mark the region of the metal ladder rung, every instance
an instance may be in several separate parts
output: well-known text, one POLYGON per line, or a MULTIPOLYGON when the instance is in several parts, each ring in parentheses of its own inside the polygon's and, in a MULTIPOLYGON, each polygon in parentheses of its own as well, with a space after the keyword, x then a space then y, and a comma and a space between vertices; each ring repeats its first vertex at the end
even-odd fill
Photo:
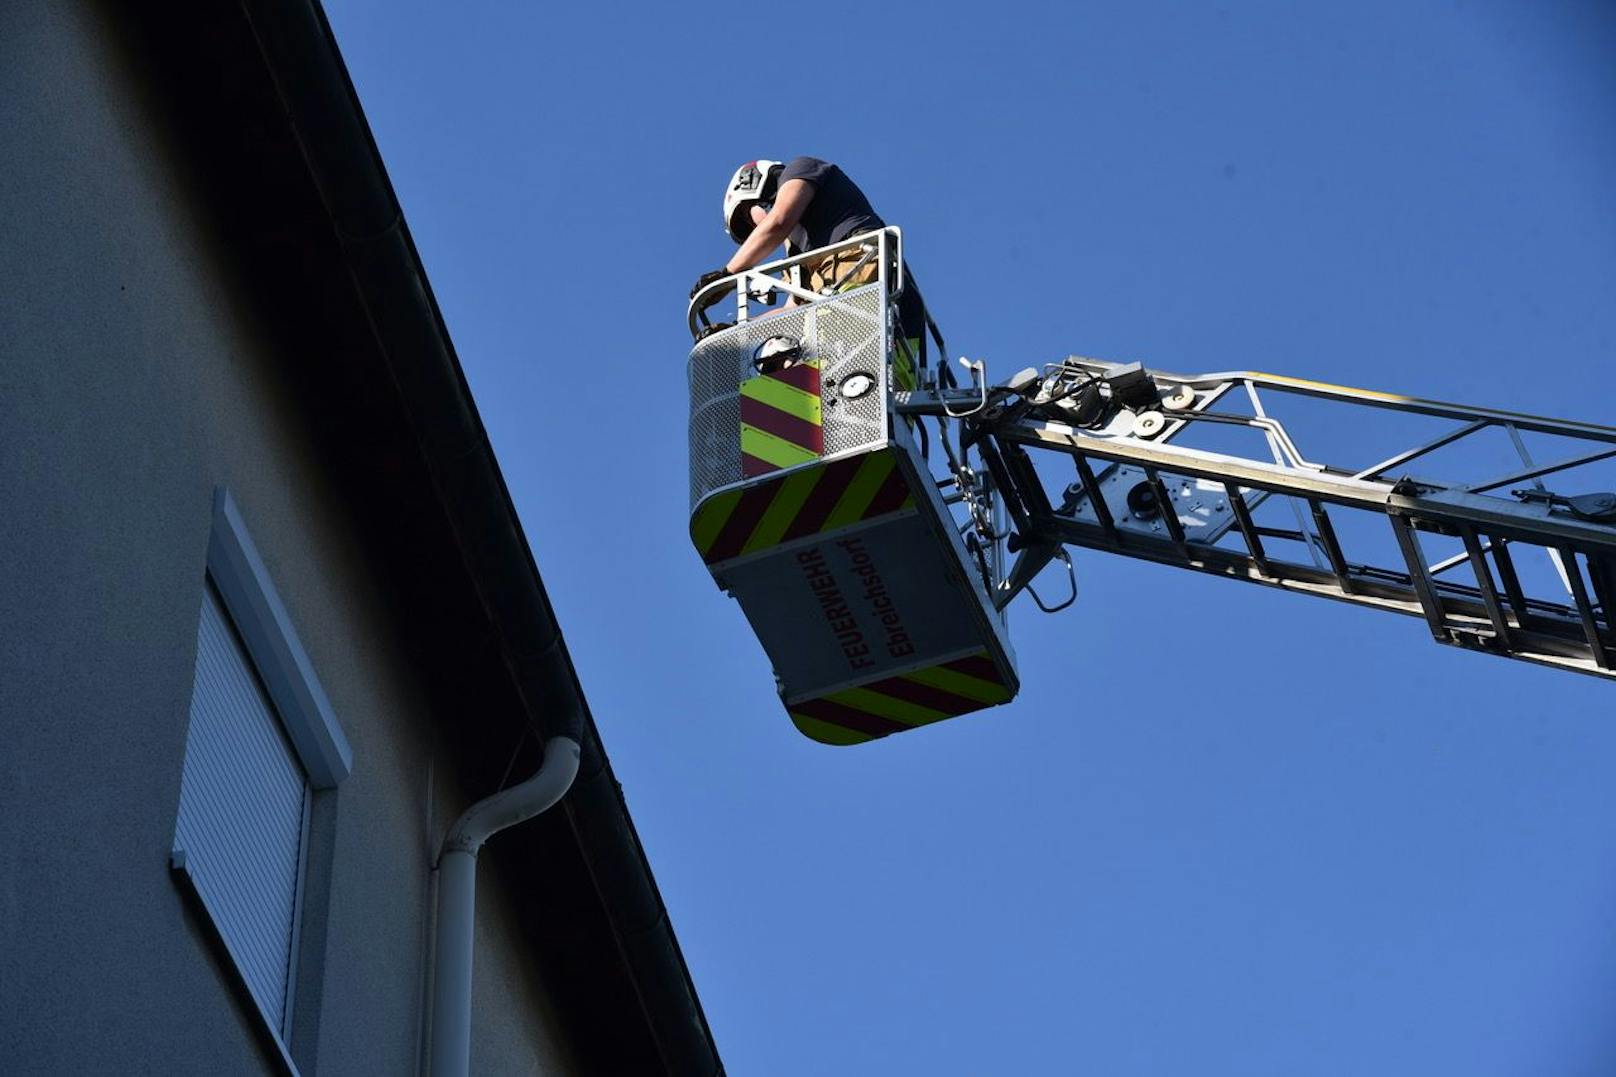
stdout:
POLYGON ((1408 568, 1411 583, 1433 636, 1438 642, 1447 643, 1452 641, 1445 607, 1431 580, 1414 528, 1407 517, 1394 513, 1387 516, 1408 568))
POLYGON ((1108 535, 1120 539, 1113 516, 1105 500, 1098 481, 1087 458, 1081 454, 1074 454, 1074 463, 1084 490, 1097 519, 1108 535))
POLYGON ((1307 501, 1313 517, 1320 541, 1324 547, 1328 562, 1340 588, 1344 594, 1351 595, 1355 593, 1348 575, 1349 570, 1333 526, 1323 504, 1315 499, 1309 497, 1307 501))
POLYGON ((1243 493, 1236 485, 1224 483, 1224 487, 1239 530, 1245 542, 1248 554, 1259 573, 1266 578, 1272 579, 1274 575, 1268 561, 1258 530, 1255 526, 1248 506, 1245 501, 1243 493))
POLYGON ((1496 537, 1492 544, 1492 555, 1507 596, 1515 614, 1516 623, 1524 630, 1532 630, 1536 618, 1530 611, 1530 604, 1524 594, 1508 546, 1508 540, 1496 537))
POLYGON ((1475 529, 1466 523, 1459 526, 1460 537, 1477 581, 1485 608, 1496 635, 1497 644, 1508 653, 1516 653, 1515 636, 1499 599, 1491 569, 1487 562, 1475 529))
POLYGON ((1607 634, 1616 633, 1616 561, 1607 556, 1589 555, 1587 559, 1588 571, 1600 614, 1605 624, 1607 634))
POLYGON ((1159 513, 1171 539, 1187 560, 1189 556, 1184 530, 1177 514, 1177 509, 1170 496, 1156 469, 1147 466, 1144 471, 1155 498, 1159 513))
POLYGON ((1608 670, 1612 668, 1610 659, 1596 621, 1580 565, 1575 550, 1568 545, 1557 546, 1566 569, 1566 578, 1571 590, 1573 599, 1582 622, 1585 637, 1594 661, 1600 668, 1608 670))

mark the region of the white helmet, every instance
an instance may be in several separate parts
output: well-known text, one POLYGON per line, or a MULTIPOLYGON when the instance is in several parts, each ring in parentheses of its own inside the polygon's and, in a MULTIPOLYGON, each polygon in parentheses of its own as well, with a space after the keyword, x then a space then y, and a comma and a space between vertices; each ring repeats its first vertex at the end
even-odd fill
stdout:
POLYGON ((754 228, 749 212, 753 205, 773 203, 779 173, 784 163, 777 161, 759 160, 745 163, 735 172, 726 191, 723 204, 725 230, 736 243, 742 243, 754 228))

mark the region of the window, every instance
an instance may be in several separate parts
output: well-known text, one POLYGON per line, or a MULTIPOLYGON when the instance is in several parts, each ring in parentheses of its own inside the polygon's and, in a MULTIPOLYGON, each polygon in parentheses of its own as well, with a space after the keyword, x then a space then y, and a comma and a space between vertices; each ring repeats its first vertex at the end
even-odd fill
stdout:
POLYGON ((306 870, 311 800, 314 790, 334 788, 351 769, 351 752, 230 495, 222 489, 216 496, 203 596, 172 864, 192 888, 287 1063, 301 906, 306 870))

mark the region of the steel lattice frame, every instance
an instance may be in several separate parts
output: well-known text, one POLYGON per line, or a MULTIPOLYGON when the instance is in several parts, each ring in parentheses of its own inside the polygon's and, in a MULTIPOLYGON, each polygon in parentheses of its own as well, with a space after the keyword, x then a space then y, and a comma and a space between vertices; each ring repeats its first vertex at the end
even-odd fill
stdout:
MULTIPOLYGON (((1616 676, 1616 524, 1571 513, 1545 489, 1544 480, 1577 481, 1567 473, 1616 457, 1616 428, 1367 391, 1254 372, 1231 372, 1189 377, 1151 370, 1160 400, 1154 405, 1110 409, 1102 423, 1067 421, 1069 407, 1006 389, 983 393, 929 389, 896 396, 899 412, 936 419, 949 446, 948 427, 958 424, 956 443, 974 452, 992 483, 975 478, 963 451, 949 453, 956 500, 977 500, 966 487, 991 485, 1014 527, 1017 559, 992 582, 1002 604, 1010 602, 1066 546, 1084 547, 1423 618, 1439 642, 1595 675, 1616 676), (1286 401, 1306 396, 1340 409, 1348 431, 1372 408, 1446 423, 1440 433, 1366 465, 1342 466, 1316 462, 1303 454, 1298 433, 1278 414, 1286 401), (1451 468, 1461 447, 1491 432, 1507 435, 1521 463, 1512 470, 1436 479, 1407 469, 1430 467, 1437 452, 1451 468), (1394 542, 1395 559, 1362 557, 1340 533, 1349 515, 1381 517, 1394 542), (1529 596, 1515 565, 1523 546, 1547 554, 1563 583, 1564 597, 1529 596), (1252 431, 1268 451, 1262 457, 1188 447, 1189 434, 1214 425, 1252 431), (1259 523, 1255 511, 1270 498, 1293 506, 1296 528, 1259 523), (1523 432, 1567 447, 1555 463, 1539 466, 1528 452, 1523 432), (1461 552, 1433 563, 1426 555, 1422 535, 1457 540, 1461 552), (1069 477, 1050 482, 1047 463, 1051 453, 1070 458, 1069 477), (1250 413, 1231 413, 1215 406, 1244 398, 1250 413), (1281 555, 1278 546, 1305 550, 1306 560, 1281 555), (974 407, 963 420, 944 415, 974 407)), ((1102 380, 1120 366, 1074 356, 1046 370, 1043 379, 1102 380)), ((991 545, 996 541, 980 511, 961 523, 991 545)))

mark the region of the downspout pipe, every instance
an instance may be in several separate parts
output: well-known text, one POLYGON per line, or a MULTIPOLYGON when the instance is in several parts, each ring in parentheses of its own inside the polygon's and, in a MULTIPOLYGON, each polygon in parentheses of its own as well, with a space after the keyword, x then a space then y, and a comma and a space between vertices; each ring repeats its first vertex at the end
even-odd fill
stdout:
POLYGON ((430 1077, 467 1077, 469 1071, 477 856, 484 842, 500 831, 536 817, 560 801, 571 786, 579 768, 580 746, 571 737, 555 736, 545 743, 541 767, 532 777, 468 807, 446 836, 438 862, 438 884, 429 1067, 430 1077))

